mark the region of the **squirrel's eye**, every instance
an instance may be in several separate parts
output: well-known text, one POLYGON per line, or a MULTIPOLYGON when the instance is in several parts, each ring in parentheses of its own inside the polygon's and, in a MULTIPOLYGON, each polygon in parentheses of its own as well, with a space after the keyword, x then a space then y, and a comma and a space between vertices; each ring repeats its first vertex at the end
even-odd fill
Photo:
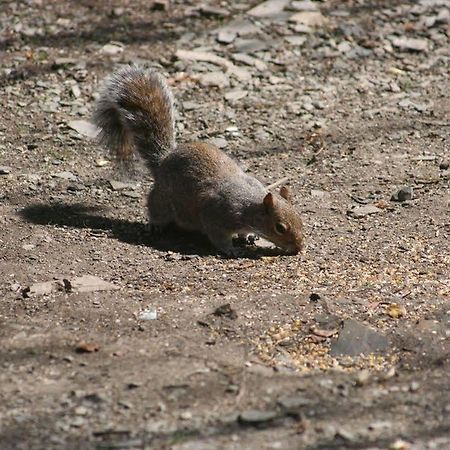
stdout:
POLYGON ((279 234, 285 234, 287 230, 287 226, 284 224, 280 222, 279 222, 275 224, 275 231, 279 234))

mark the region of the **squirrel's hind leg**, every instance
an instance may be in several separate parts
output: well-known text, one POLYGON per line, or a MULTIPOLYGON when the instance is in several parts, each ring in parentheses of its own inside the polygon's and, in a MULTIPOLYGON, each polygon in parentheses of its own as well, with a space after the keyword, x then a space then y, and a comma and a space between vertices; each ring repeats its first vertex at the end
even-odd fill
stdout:
POLYGON ((162 196, 157 188, 153 187, 149 194, 148 199, 148 208, 150 220, 150 229, 153 234, 157 235, 162 233, 165 227, 174 221, 171 205, 167 202, 167 196, 162 196))

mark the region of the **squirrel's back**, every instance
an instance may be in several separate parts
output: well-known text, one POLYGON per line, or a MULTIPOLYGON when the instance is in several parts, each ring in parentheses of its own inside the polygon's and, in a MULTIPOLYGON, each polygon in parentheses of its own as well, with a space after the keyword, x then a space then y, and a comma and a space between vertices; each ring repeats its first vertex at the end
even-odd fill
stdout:
POLYGON ((141 155, 150 169, 154 170, 163 158, 175 148, 175 134, 173 97, 170 90, 162 76, 154 70, 144 70, 130 65, 112 75, 106 82, 101 92, 94 111, 93 120, 100 130, 99 137, 102 144, 109 148, 118 160, 127 163, 131 162, 135 149, 141 155))

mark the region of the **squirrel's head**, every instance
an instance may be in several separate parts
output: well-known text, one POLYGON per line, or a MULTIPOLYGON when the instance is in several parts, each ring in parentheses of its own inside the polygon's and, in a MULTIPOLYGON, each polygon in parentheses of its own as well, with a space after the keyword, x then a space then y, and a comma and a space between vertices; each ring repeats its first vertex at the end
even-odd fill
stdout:
POLYGON ((303 249, 304 243, 303 224, 299 214, 295 209, 291 202, 291 197, 288 187, 284 186, 280 188, 279 194, 267 193, 263 200, 263 204, 265 213, 265 226, 266 234, 264 237, 269 240, 282 249, 291 254, 297 254, 303 249))

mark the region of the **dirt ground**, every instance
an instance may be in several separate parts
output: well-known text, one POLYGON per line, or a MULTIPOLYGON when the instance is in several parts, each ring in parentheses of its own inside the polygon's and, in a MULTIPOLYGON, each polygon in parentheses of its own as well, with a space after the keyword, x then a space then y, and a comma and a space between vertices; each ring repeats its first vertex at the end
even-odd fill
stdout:
POLYGON ((253 9, 256 1, 171 1, 168 9, 145 1, 2 1, 0 11, 0 449, 171 449, 175 450, 244 449, 450 449, 450 120, 450 2, 445 0, 387 1, 269 2, 274 9, 263 16, 253 9), (119 173, 107 153, 79 127, 90 118, 100 81, 120 65, 132 62, 160 69, 170 81, 177 101, 177 140, 212 140, 268 185, 286 176, 305 224, 308 245, 304 254, 286 257, 269 248, 249 249, 249 257, 230 259, 219 255, 204 237, 171 229, 159 239, 148 233, 145 199, 152 180, 145 172, 129 180, 119 173), (77 279, 89 274, 109 283, 86 290, 73 288, 77 279), (56 281, 46 293, 36 293, 37 283, 56 281), (390 199, 401 187, 406 198, 390 199))

